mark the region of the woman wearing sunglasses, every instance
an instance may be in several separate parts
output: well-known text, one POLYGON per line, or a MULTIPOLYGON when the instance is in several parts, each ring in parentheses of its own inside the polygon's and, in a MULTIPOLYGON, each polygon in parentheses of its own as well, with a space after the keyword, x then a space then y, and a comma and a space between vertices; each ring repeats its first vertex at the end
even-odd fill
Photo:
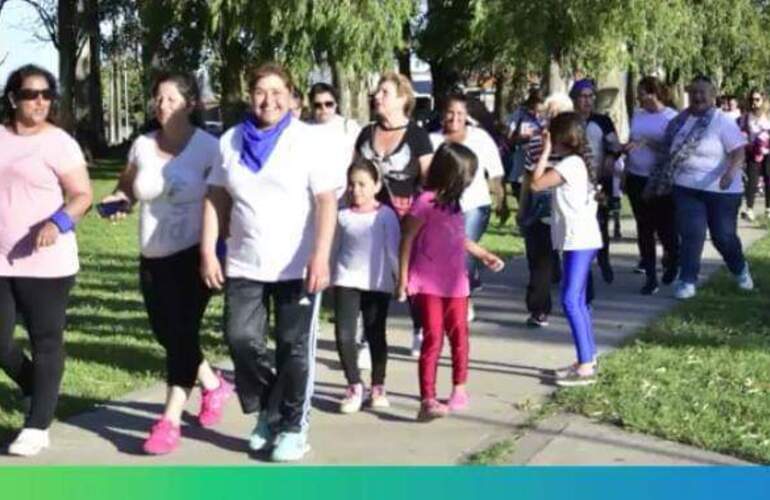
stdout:
POLYGON ((35 65, 26 65, 11 73, 7 81, 2 98, 2 125, 0 129, 0 262, 0 367, 21 388, 27 408, 23 429, 7 449, 11 455, 34 456, 49 445, 48 429, 54 418, 64 367, 63 332, 68 299, 79 265, 74 227, 91 205, 92 194, 83 152, 73 138, 55 124, 56 81, 51 73, 35 65), (31 359, 13 339, 17 313, 21 316, 31 344, 31 359))
POLYGON ((336 192, 339 198, 344 194, 347 183, 347 171, 353 156, 356 140, 359 135, 361 128, 355 120, 339 115, 338 92, 333 86, 323 82, 317 82, 311 88, 309 94, 309 100, 311 107, 312 123, 328 132, 329 139, 335 142, 335 151, 338 151, 339 159, 337 173, 338 188, 336 192))

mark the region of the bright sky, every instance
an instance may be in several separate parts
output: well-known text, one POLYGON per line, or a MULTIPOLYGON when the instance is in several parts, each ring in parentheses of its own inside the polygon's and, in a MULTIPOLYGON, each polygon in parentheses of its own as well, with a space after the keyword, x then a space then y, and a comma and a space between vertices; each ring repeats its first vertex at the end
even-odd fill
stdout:
MULTIPOLYGON (((5 5, 0 15, 0 60, 6 59, 0 67, 0 88, 4 85, 9 73, 20 66, 30 63, 38 64, 51 71, 54 75, 58 75, 58 53, 52 43, 38 40, 34 37, 35 26, 38 26, 37 15, 34 9, 24 2, 10 0, 5 5)), ((44 35, 44 29, 40 27, 40 35, 44 35)))

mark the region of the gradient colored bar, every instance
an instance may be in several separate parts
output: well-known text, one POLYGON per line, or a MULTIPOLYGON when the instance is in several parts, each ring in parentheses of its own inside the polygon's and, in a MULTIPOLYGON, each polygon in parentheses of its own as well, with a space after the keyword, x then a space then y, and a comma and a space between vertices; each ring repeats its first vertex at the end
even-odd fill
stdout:
POLYGON ((212 467, 98 468, 66 467, 40 468, 0 467, 0 499, 5 500, 155 500, 262 500, 310 500, 314 499, 347 500, 458 499, 469 500, 516 499, 602 500, 606 499, 639 500, 690 499, 770 499, 770 469, 765 467, 725 468, 686 467, 680 468, 633 468, 587 467, 576 468, 414 467, 332 467, 216 468, 212 467))

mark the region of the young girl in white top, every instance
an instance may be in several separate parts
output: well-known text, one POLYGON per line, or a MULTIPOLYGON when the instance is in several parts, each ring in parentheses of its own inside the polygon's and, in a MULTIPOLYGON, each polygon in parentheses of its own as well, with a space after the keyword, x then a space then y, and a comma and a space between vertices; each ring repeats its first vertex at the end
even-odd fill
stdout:
MULTIPOLYGON (((199 275, 200 259, 199 245, 207 174, 219 160, 218 140, 194 125, 192 120, 200 98, 195 80, 186 75, 170 73, 159 76, 152 88, 155 116, 160 128, 137 137, 130 150, 127 167, 121 175, 115 193, 104 199, 102 206, 122 202, 122 207, 111 216, 114 220, 121 217, 136 200, 140 203, 139 227, 141 252, 139 269, 141 290, 153 333, 164 348, 166 355, 167 396, 163 415, 154 425, 143 447, 145 453, 157 455, 169 453, 178 447, 181 434, 181 418, 184 406, 197 380, 202 386, 201 408, 198 417, 199 425, 206 427, 213 426, 220 420, 224 402, 234 394, 233 386, 213 370, 204 359, 200 347, 200 324, 211 294, 199 275)), ((103 216, 109 216, 109 212, 101 211, 103 216)))
POLYGON ((391 294, 395 287, 395 280, 398 270, 398 247, 400 239, 400 227, 398 217, 391 208, 378 202, 375 197, 382 187, 378 168, 369 160, 358 158, 348 169, 348 194, 349 207, 339 211, 336 238, 336 256, 332 281, 335 297, 335 330, 336 344, 348 384, 347 392, 340 405, 341 413, 354 413, 360 410, 363 400, 363 386, 357 361, 356 329, 359 311, 363 316, 364 336, 370 347, 372 366, 372 388, 369 402, 372 408, 384 408, 389 406, 384 387, 387 358, 386 321, 391 294))
POLYGON ((562 113, 552 120, 548 132, 543 132, 544 150, 533 174, 531 188, 535 191, 542 191, 553 187, 551 232, 554 249, 563 251, 563 270, 562 303, 565 314, 569 323, 577 351, 577 361, 565 374, 557 379, 557 385, 563 386, 584 385, 595 383, 595 365, 596 349, 594 339, 591 314, 586 303, 586 291, 591 263, 602 244, 601 235, 596 217, 597 205, 593 174, 583 156, 586 149, 586 139, 580 116, 575 113, 562 113), (546 171, 548 159, 552 152, 564 158, 551 169, 546 171))

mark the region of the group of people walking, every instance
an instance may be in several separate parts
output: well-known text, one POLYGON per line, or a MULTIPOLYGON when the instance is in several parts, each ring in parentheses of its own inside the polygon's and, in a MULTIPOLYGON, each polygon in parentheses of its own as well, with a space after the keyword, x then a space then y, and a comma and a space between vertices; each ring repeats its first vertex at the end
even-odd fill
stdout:
MULTIPOLYGON (((597 259, 604 281, 613 282, 607 226, 611 200, 619 196, 617 160, 626 157, 625 185, 637 220, 641 264, 647 278, 641 293, 657 292, 656 234, 664 246, 662 283, 678 280, 674 294, 683 299, 694 295, 706 226, 741 288, 752 289, 751 277, 735 230, 742 189, 740 173, 747 141, 740 128, 714 107, 715 87, 704 77, 692 81, 689 108, 678 114, 663 104, 662 85, 650 76, 639 83, 640 110, 633 117, 630 142, 622 145, 609 118, 593 111, 596 88, 591 80, 576 81, 570 96, 532 94, 508 131, 519 165, 506 173, 497 145, 487 132, 469 124, 467 98, 459 94, 445 98, 440 131, 430 135, 409 119, 416 100, 408 78, 394 73, 383 74, 373 98, 374 121, 363 128, 338 114, 337 90, 325 83, 315 83, 308 95, 313 117, 307 124, 296 117, 296 88, 285 68, 269 62, 249 72, 249 109, 244 119, 217 139, 202 130, 198 112, 200 97, 194 79, 174 72, 158 76, 152 88, 156 128, 135 138, 114 192, 100 201, 99 213, 117 222, 139 203, 139 283, 152 331, 165 350, 167 394, 163 413, 150 430, 143 449, 148 454, 168 454, 178 447, 182 434, 182 411, 196 384, 201 386, 200 426, 218 425, 225 403, 236 394, 244 413, 255 415, 255 428, 247 440, 252 450, 269 450, 274 461, 299 461, 308 450, 309 411, 313 389, 321 291, 331 286, 336 343, 347 387, 339 402, 341 413, 389 407, 386 384, 388 354, 387 321, 391 298, 408 303, 414 329, 411 349, 419 359, 420 422, 468 408, 469 323, 475 314, 469 297, 480 285, 480 266, 500 272, 503 260, 478 244, 493 211, 505 214, 505 180, 521 188, 518 221, 524 234, 530 273, 527 298, 531 326, 546 326, 551 309, 551 283, 562 281, 562 303, 576 346, 576 362, 557 373, 556 384, 566 387, 596 382, 597 350, 593 336, 591 263, 597 259), (203 358, 199 338, 201 321, 211 295, 219 289, 225 292, 224 336, 236 370, 234 386, 203 358), (452 349, 452 392, 444 401, 436 393, 437 368, 445 333, 452 349), (358 359, 362 342, 370 354, 371 387, 366 391, 358 359)), ((63 333, 67 300, 79 266, 74 228, 93 203, 86 163, 76 142, 55 124, 56 81, 47 71, 29 64, 11 74, 3 94, 4 123, 0 131, 0 365, 28 399, 24 426, 8 452, 30 457, 47 447, 64 366, 63 333), (12 339, 18 314, 31 340, 31 360, 12 339)))

